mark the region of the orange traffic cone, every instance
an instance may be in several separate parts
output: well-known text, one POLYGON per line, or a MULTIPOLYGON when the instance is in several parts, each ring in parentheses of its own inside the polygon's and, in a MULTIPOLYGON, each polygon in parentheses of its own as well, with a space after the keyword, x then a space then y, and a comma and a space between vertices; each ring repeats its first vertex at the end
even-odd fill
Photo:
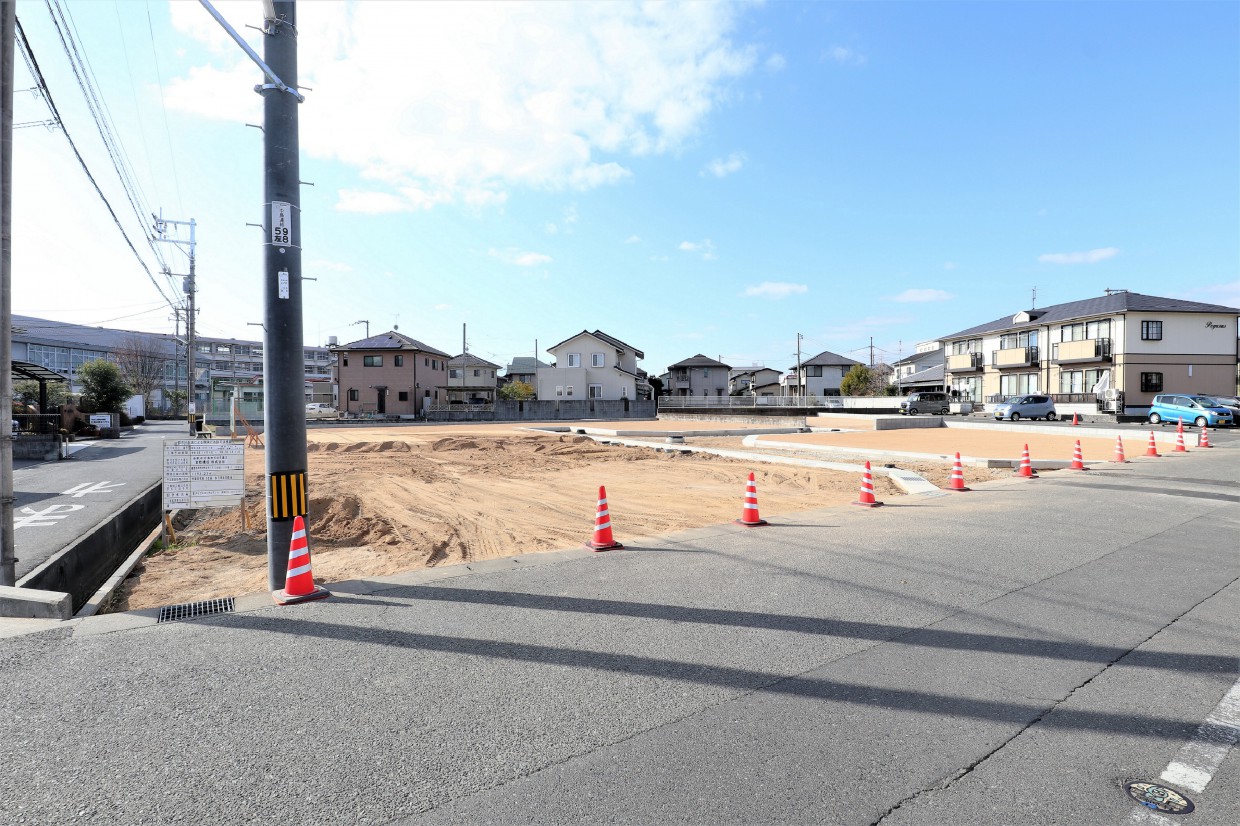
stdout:
POLYGON ((1081 471, 1086 471, 1089 469, 1083 465, 1083 455, 1080 440, 1076 440, 1072 462, 1069 469, 1081 471))
POLYGON ((964 481, 961 460, 959 452, 956 452, 955 458, 948 489, 946 490, 963 492, 972 490, 969 487, 965 486, 964 481))
POLYGON ((1154 433, 1150 430, 1147 450, 1144 456, 1149 457, 1162 457, 1157 451, 1157 447, 1154 433))
POLYGON ((1023 450, 1017 475, 1023 478, 1039 478, 1036 472, 1031 465, 1028 445, 1025 444, 1023 450))
POLYGON ((851 504, 866 507, 878 507, 884 503, 876 500, 873 487, 870 461, 866 460, 860 488, 859 499, 851 504))
POLYGON ((1199 433, 1197 447, 1202 448, 1212 448, 1208 435, 1208 428, 1203 425, 1199 433))
POLYGON ((293 524, 285 588, 272 593, 274 601, 279 605, 290 605, 325 598, 331 596, 330 592, 316 585, 313 580, 310 555, 304 520, 302 516, 295 516, 293 524))
POLYGON ((1079 419, 1078 415, 1075 411, 1073 414, 1072 425, 1077 427, 1079 424, 1079 419))
POLYGON ((764 526, 770 523, 760 518, 757 500, 755 475, 751 472, 746 483, 742 515, 739 519, 733 520, 738 524, 750 527, 764 526))
POLYGON ((585 546, 590 548, 597 552, 623 548, 623 545, 614 540, 610 519, 607 496, 604 486, 599 486, 595 525, 592 540, 586 542, 585 546))
POLYGON ((1113 461, 1116 463, 1129 463, 1126 459, 1121 436, 1117 435, 1117 440, 1115 450, 1115 457, 1113 461))
POLYGON ((1177 428, 1176 444, 1172 452, 1188 452, 1185 445, 1182 418, 1177 428))

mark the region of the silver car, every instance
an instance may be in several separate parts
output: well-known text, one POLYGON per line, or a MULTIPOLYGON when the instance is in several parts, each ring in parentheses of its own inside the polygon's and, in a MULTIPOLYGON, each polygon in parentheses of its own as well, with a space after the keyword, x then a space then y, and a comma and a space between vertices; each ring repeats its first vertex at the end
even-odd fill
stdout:
POLYGON ((1057 415, 1054 404, 1048 395, 1031 395, 1011 397, 1003 403, 996 405, 993 416, 998 420, 1018 421, 1024 417, 1033 420, 1044 418, 1048 421, 1056 421, 1057 415))

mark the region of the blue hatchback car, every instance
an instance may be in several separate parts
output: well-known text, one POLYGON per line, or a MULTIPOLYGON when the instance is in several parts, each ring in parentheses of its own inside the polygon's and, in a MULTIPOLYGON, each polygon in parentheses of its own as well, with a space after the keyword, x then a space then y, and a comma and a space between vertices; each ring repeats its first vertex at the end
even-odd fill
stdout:
POLYGON ((1175 424, 1181 421, 1200 427, 1206 426, 1215 427, 1232 425, 1233 421, 1230 409, 1220 406, 1211 397, 1185 394, 1162 394, 1155 396, 1147 418, 1150 424, 1170 423, 1175 424))

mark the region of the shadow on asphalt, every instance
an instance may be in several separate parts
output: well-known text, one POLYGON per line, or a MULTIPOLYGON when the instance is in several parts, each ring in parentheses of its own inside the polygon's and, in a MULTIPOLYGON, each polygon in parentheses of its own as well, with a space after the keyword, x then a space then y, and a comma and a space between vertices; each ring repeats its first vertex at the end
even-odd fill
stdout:
MULTIPOLYGON (((269 613, 213 616, 196 620, 195 624, 275 633, 503 661, 535 663, 713 686, 743 692, 758 692, 875 707, 1027 725, 1035 721, 1054 729, 1098 731, 1180 742, 1197 729, 1201 721, 1154 715, 1056 708, 1054 700, 1040 704, 990 700, 745 669, 562 646, 434 634, 383 628, 371 629, 298 617, 287 621, 269 613)), ((641 609, 637 616, 662 616, 669 612, 683 621, 696 621, 688 617, 719 614, 724 617, 765 618, 762 622, 827 623, 837 628, 854 625, 866 639, 870 629, 888 629, 909 638, 925 634, 928 630, 790 617, 499 592, 485 592, 496 604, 547 605, 549 610, 596 610, 602 607, 631 606, 641 609)), ((988 641, 996 645, 989 650, 1030 653, 1034 647, 1044 647, 1037 656, 1052 656, 1045 649, 1105 666, 1129 653, 1124 649, 1079 645, 1067 650, 1061 644, 1025 639, 939 632, 939 641, 950 647, 970 647, 970 641, 988 641)), ((1137 651, 1125 658, 1153 657, 1162 666, 1198 672, 1219 673, 1221 660, 1230 668, 1233 658, 1137 651)), ((455 589, 419 588, 411 590, 442 591, 455 589)))

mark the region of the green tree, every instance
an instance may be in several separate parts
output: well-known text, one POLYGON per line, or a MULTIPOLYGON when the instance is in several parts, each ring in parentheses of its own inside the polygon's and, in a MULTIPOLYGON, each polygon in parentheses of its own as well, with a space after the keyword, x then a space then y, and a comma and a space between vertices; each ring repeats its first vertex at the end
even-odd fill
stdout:
POLYGON ((664 395, 664 383, 659 377, 650 376, 647 380, 652 390, 652 398, 656 399, 664 395))
POLYGON ((499 389, 498 394, 501 399, 512 401, 520 401, 533 399, 535 396, 535 390, 528 382, 518 381, 509 382, 499 389))
POLYGON ((872 392, 873 375, 869 368, 860 364, 855 364, 841 381, 840 389, 841 395, 850 396, 858 396, 867 395, 872 392))
POLYGON ((117 365, 104 359, 97 359, 81 365, 78 369, 78 378, 83 387, 82 403, 83 411, 105 413, 119 413, 128 399, 134 395, 132 388, 126 384, 117 365))
MULTIPOLYGON (((14 400, 22 404, 39 405, 39 382, 32 380, 14 381, 14 400)), ((47 386, 47 402, 49 411, 39 411, 44 413, 49 412, 51 408, 62 405, 69 399, 68 385, 64 382, 49 382, 47 386)))

